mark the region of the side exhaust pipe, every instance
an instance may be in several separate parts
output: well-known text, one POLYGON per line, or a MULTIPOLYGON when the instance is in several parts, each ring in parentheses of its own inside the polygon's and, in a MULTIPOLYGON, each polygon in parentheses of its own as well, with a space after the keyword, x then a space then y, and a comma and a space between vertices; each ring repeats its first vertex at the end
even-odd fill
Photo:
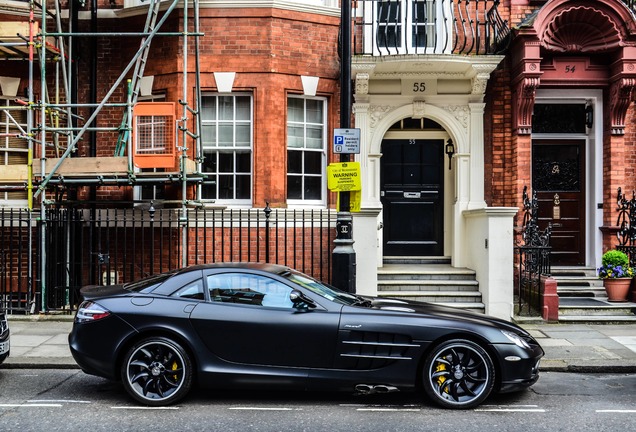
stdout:
POLYGON ((390 393, 399 391, 398 387, 386 385, 375 385, 363 384, 359 384, 355 386, 356 392, 361 395, 380 394, 390 393))

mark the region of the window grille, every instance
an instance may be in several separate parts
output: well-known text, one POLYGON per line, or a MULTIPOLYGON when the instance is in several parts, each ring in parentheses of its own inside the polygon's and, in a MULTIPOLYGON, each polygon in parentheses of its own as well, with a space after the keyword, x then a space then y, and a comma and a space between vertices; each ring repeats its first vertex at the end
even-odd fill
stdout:
POLYGON ((176 155, 176 127, 175 102, 140 102, 135 105, 133 112, 133 127, 134 161, 135 166, 142 168, 176 168, 177 164, 176 155))

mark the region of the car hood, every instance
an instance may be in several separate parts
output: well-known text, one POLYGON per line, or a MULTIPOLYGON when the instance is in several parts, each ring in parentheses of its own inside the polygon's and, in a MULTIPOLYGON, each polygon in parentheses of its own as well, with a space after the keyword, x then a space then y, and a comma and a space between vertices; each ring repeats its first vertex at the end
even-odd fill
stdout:
POLYGON ((458 308, 443 306, 430 303, 404 300, 387 298, 372 298, 371 308, 399 314, 442 318, 447 321, 470 322, 496 328, 512 330, 517 333, 521 332, 527 335, 527 332, 514 324, 504 320, 487 315, 458 308))

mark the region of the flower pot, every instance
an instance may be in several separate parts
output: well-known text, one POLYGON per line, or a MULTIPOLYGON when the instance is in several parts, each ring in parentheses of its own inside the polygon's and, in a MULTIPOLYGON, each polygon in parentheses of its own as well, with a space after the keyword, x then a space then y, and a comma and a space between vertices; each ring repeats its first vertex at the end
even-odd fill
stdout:
POLYGON ((613 279, 604 279, 604 286, 608 297, 608 301, 613 302, 623 302, 627 301, 627 299, 632 279, 633 278, 615 278, 613 279))

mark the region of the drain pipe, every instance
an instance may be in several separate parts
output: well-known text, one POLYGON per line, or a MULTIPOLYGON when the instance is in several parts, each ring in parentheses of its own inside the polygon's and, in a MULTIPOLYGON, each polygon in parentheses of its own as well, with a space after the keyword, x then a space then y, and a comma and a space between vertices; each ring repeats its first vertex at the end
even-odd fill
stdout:
MULTIPOLYGON (((92 105, 90 111, 91 119, 96 110, 95 105, 97 102, 98 84, 97 63, 98 55, 97 51, 98 47, 98 38, 94 37, 91 40, 91 72, 90 101, 92 105)), ((97 16, 98 2, 94 0, 91 3, 91 33, 97 33, 97 16)), ((89 157, 96 157, 97 135, 97 130, 90 130, 89 135, 90 138, 89 157)), ((92 283, 96 283, 99 274, 95 265, 91 265, 89 272, 89 279, 92 283)), ((97 241, 97 231, 92 229, 88 240, 90 244, 88 249, 92 251, 97 241)), ((97 186, 90 185, 89 200, 94 203, 97 196, 97 186)), ((91 220, 95 220, 96 214, 96 204, 91 204, 90 213, 91 220)), ((98 125, 96 115, 91 126, 95 127, 98 125)))

